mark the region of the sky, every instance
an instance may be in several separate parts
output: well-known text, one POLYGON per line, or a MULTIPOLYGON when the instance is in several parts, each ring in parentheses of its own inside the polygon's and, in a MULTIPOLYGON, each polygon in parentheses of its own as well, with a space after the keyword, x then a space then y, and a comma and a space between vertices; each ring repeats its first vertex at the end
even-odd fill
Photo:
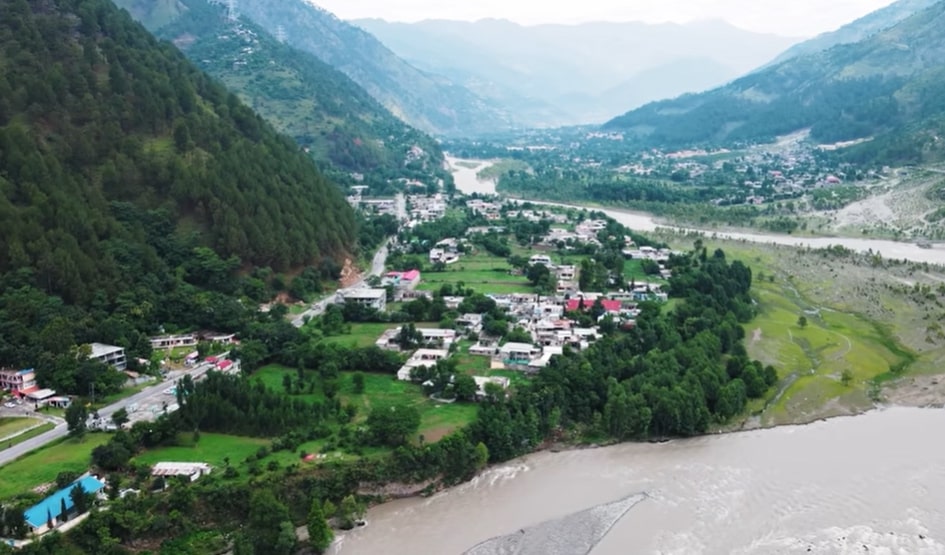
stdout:
POLYGON ((744 29, 793 37, 808 37, 837 28, 890 3, 894 0, 311 0, 343 19, 378 18, 394 21, 412 22, 427 19, 476 20, 486 18, 507 19, 521 24, 558 23, 571 24, 592 21, 641 21, 650 23, 667 22, 683 23, 708 19, 721 19, 744 29))

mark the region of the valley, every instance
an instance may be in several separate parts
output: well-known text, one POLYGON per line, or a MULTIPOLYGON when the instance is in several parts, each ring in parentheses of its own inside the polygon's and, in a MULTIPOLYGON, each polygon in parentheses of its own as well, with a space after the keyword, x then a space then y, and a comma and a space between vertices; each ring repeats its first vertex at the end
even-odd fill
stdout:
POLYGON ((718 17, 524 23, 495 17, 464 21, 345 19, 304 0, 13 0, 0 3, 0 502, 0 555, 287 555, 369 553, 674 553, 945 552, 945 519, 936 503, 945 451, 929 438, 945 408, 945 199, 942 0, 897 0, 871 13, 846 6, 848 25, 826 30, 811 6, 755 6, 766 26, 718 7, 718 17), (771 33, 806 9, 801 28, 824 33, 808 40, 771 33))

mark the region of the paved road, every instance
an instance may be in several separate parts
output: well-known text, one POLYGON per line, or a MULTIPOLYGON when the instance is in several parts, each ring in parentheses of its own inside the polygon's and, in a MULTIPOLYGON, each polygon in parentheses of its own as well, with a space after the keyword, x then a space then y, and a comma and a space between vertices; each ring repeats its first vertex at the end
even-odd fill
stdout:
MULTIPOLYGON (((369 276, 382 276, 384 272, 389 251, 389 240, 388 238, 375 254, 372 260, 371 268, 367 275, 362 276, 361 280, 349 287, 341 290, 341 292, 366 287, 366 281, 369 276)), ((335 295, 333 294, 312 304, 310 308, 292 320, 292 325, 299 328, 305 324, 306 318, 310 320, 322 314, 327 309, 328 305, 334 303, 335 295)), ((406 200, 403 194, 398 194, 396 198, 396 207, 398 219, 405 220, 407 216, 406 205, 406 200)))
MULTIPOLYGON (((115 411, 134 405, 142 408, 156 403, 160 405, 163 398, 170 404, 176 402, 175 397, 163 393, 185 374, 190 374, 195 378, 207 372, 213 365, 203 363, 185 371, 171 371, 164 380, 114 404, 99 409, 98 413, 101 418, 108 420, 115 411)), ((54 429, 9 448, 0 451, 0 466, 58 439, 65 437, 68 433, 67 427, 64 421, 59 420, 54 429)), ((145 419, 155 414, 140 410, 136 413, 131 415, 133 420, 145 419)), ((42 418, 43 414, 28 414, 42 418)))

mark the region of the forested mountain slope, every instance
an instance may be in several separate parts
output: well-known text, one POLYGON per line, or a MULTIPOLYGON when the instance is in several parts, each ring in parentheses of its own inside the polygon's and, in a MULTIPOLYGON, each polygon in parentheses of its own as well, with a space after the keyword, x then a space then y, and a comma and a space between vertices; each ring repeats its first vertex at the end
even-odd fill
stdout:
POLYGON ((771 64, 776 64, 795 57, 812 54, 823 51, 838 45, 859 42, 879 32, 887 29, 918 12, 931 6, 940 0, 899 0, 887 6, 858 19, 833 31, 825 33, 793 46, 773 60, 771 64))
POLYGON ((222 82, 275 127, 309 149, 324 171, 344 180, 340 173, 357 172, 379 182, 396 177, 426 177, 442 167, 443 157, 438 145, 431 137, 414 129, 395 117, 348 77, 312 55, 286 46, 246 18, 229 19, 224 5, 198 0, 174 3, 180 10, 170 23, 165 23, 167 8, 161 0, 116 0, 116 4, 127 9, 159 37, 169 40, 179 47, 192 62, 222 82), (163 23, 155 27, 149 27, 154 21, 163 23))
POLYGON ((0 360, 4 365, 37 364, 38 357, 64 352, 73 342, 114 341, 130 347, 130 330, 148 331, 160 323, 233 329, 233 314, 239 314, 236 295, 265 296, 262 281, 237 281, 236 270, 258 266, 283 271, 346 256, 354 247, 357 221, 338 189, 319 174, 313 163, 290 139, 280 135, 229 92, 190 64, 172 45, 160 43, 108 0, 11 0, 0 3, 0 292, 0 360))
POLYGON ((604 127, 624 131, 651 145, 671 147, 704 143, 721 143, 768 140, 776 136, 810 127, 812 139, 824 143, 876 137, 880 144, 897 143, 896 152, 877 153, 891 158, 914 157, 928 150, 928 145, 912 131, 930 119, 945 113, 945 90, 941 86, 945 72, 945 2, 941 2, 859 43, 838 46, 820 53, 795 58, 752 74, 709 92, 651 104, 612 120, 604 127))

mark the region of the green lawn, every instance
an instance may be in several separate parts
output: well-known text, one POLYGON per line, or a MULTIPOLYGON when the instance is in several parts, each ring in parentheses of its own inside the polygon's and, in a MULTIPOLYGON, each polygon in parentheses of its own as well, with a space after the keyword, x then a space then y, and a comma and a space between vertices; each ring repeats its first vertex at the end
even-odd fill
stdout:
POLYGON ((18 433, 37 425, 43 421, 37 419, 22 417, 4 417, 0 419, 0 440, 14 434, 18 433))
POLYGON ((369 347, 375 344, 376 341, 386 330, 398 327, 401 324, 391 323, 352 323, 350 333, 334 336, 327 337, 322 340, 325 342, 357 347, 369 347))
POLYGON ((248 455, 256 453, 259 448, 270 445, 271 440, 262 438, 252 438, 210 433, 201 433, 198 441, 195 445, 192 440, 192 434, 181 434, 179 438, 181 445, 151 449, 137 456, 134 460, 151 465, 160 462, 205 462, 217 467, 221 467, 225 464, 224 459, 229 457, 231 464, 235 465, 243 461, 248 455))
POLYGON ((466 286, 484 294, 493 293, 497 294, 510 293, 528 293, 533 291, 533 287, 524 276, 515 276, 509 274, 510 267, 505 259, 481 253, 461 256, 460 261, 451 265, 443 272, 427 272, 423 274, 423 281, 418 288, 422 290, 437 290, 443 285, 448 283, 454 285, 461 282, 466 286))
POLYGON ((55 481, 56 476, 61 472, 67 471, 81 473, 89 469, 91 452, 94 448, 107 442, 111 438, 110 434, 95 433, 87 435, 80 440, 69 439, 50 445, 26 455, 0 468, 0 499, 8 498, 28 491, 40 485, 55 481))

